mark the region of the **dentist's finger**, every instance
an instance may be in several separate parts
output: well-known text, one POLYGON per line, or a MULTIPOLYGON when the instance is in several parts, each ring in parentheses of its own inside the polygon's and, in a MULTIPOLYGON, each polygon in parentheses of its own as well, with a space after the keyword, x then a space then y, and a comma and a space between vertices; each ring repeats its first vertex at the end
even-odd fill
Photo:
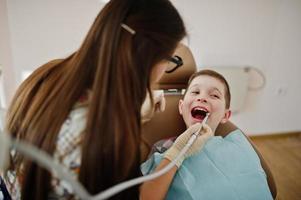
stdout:
POLYGON ((214 134, 212 130, 208 124, 203 124, 203 125, 200 132, 201 135, 206 135, 213 136, 214 134))

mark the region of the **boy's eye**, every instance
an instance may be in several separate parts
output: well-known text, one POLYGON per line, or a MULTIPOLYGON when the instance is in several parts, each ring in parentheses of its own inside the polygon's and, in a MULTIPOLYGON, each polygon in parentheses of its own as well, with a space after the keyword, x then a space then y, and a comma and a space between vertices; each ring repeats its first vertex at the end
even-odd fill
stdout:
POLYGON ((192 94, 199 94, 199 91, 191 91, 192 94))
POLYGON ((220 98, 219 95, 214 94, 210 95, 215 98, 219 98, 218 99, 220 98))

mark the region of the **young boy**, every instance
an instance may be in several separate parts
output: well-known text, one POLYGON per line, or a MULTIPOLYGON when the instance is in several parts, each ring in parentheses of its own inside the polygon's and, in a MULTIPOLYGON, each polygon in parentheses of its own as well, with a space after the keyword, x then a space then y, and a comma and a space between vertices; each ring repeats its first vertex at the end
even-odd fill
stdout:
MULTIPOLYGON (((265 173, 261 166, 259 158, 251 145, 240 130, 235 130, 224 138, 216 136, 209 140, 201 152, 185 160, 177 172, 169 189, 166 199, 203 199, 207 200, 230 199, 273 199, 268 186, 265 173)), ((182 116, 187 128, 196 123, 202 122, 206 115, 206 113, 210 113, 207 123, 214 133, 219 124, 227 122, 231 115, 230 106, 230 101, 231 97, 228 83, 223 76, 216 72, 211 70, 201 70, 191 76, 183 99, 179 101, 179 111, 182 116)), ((173 143, 174 139, 171 139, 158 142, 155 146, 156 151, 149 160, 144 163, 141 168, 144 174, 152 172, 162 158, 165 151, 173 143)))

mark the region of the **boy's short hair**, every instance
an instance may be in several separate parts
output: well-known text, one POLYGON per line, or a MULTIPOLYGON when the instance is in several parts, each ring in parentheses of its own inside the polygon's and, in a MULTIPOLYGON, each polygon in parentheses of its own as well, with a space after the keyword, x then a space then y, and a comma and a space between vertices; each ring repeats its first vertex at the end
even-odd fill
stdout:
POLYGON ((229 84, 228 83, 224 77, 224 76, 217 72, 213 70, 207 69, 203 69, 205 70, 201 70, 197 72, 196 72, 190 76, 184 95, 185 97, 187 90, 189 87, 191 83, 194 79, 195 78, 201 75, 204 75, 209 76, 215 78, 220 81, 222 82, 225 87, 225 96, 226 108, 229 109, 230 107, 231 96, 229 84))

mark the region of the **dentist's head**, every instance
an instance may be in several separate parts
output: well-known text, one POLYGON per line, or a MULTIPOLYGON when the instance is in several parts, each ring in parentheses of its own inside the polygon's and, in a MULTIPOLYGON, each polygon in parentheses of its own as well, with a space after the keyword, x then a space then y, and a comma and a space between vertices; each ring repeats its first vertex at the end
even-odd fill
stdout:
MULTIPOLYGON (((13 137, 25 140, 53 155, 56 151, 59 131, 70 113, 85 94, 89 94, 87 98, 87 111, 85 128, 81 130, 80 149, 80 166, 78 178, 93 195, 119 182, 138 176, 140 172, 139 164, 140 152, 139 148, 141 123, 140 109, 147 92, 153 83, 160 79, 168 64, 178 43, 186 34, 183 22, 178 12, 168 0, 110 0, 96 18, 80 48, 67 58, 50 62, 37 69, 29 78, 22 83, 15 96, 9 109, 6 129, 13 137)), ((51 176, 48 172, 27 159, 18 156, 11 168, 22 174, 22 199, 46 199, 49 191, 52 190, 51 176)), ((138 187, 134 187, 117 195, 115 199, 138 199, 138 187)))

